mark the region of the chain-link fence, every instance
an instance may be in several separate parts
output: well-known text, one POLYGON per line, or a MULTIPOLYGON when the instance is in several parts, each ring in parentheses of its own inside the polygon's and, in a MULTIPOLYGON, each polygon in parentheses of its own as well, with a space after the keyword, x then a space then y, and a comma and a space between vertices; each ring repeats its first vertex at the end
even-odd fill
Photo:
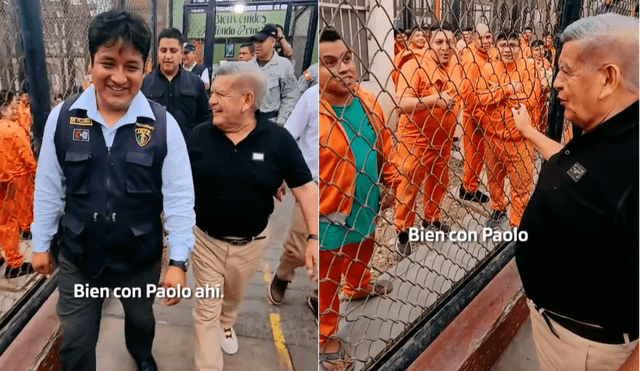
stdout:
MULTIPOLYGON (((27 312, 33 314, 34 310, 25 310, 25 306, 32 305, 36 296, 43 292, 44 278, 32 273, 29 263, 32 255, 30 233, 30 225, 33 220, 33 192, 36 163, 34 155, 34 133, 42 134, 42 128, 37 129, 33 119, 37 113, 31 109, 28 93, 30 89, 23 46, 31 48, 41 37, 35 31, 28 35, 29 43, 24 42, 21 22, 25 22, 24 2, 14 1, 0 2, 0 212, 0 245, 2 252, 0 263, 0 354, 16 334, 16 315, 20 314, 28 320, 27 312)), ((44 108, 53 107, 68 97, 82 91, 91 84, 89 71, 88 28, 93 17, 102 12, 121 6, 130 11, 139 13, 152 27, 154 19, 155 0, 41 0, 38 5, 41 9, 41 22, 45 52, 46 74, 49 87, 50 103, 39 107, 44 108)), ((35 6, 30 1, 27 6, 35 6)))
MULTIPOLYGON (((511 110, 526 109, 531 125, 543 133, 557 132, 556 121, 548 122, 557 59, 558 37, 569 7, 578 5, 580 17, 611 11, 629 15, 637 14, 637 1, 553 1, 361 0, 355 2, 320 0, 320 30, 327 29, 325 44, 320 36, 320 66, 329 82, 320 85, 320 210, 321 216, 320 353, 332 353, 343 340, 358 369, 379 369, 382 359, 399 348, 436 308, 452 298, 452 294, 471 276, 485 274, 478 269, 511 241, 526 238, 526 232, 517 229, 543 163, 541 155, 519 133, 511 110)), ((563 123, 564 142, 572 136, 569 123, 563 123)), ((404 357, 407 366, 412 357, 404 357)))

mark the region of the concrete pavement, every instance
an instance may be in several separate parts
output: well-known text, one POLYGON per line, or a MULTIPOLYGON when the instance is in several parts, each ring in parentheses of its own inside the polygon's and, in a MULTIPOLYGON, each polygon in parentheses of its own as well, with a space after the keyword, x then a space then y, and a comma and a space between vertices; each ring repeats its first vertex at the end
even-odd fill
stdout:
MULTIPOLYGON (((239 352, 232 356, 225 355, 225 370, 249 370, 272 371, 288 370, 305 371, 317 370, 317 328, 313 316, 306 303, 306 296, 316 285, 310 282, 303 268, 298 269, 296 277, 289 286, 283 304, 276 307, 269 302, 267 294, 267 282, 278 264, 282 249, 282 244, 287 235, 293 204, 291 191, 282 203, 276 202, 276 208, 271 218, 272 238, 262 260, 244 294, 237 323, 234 327, 239 340, 239 352), (273 335, 279 328, 284 338, 284 345, 276 346, 273 335)), ((166 308, 158 298, 154 306, 156 321, 156 335, 153 352, 160 370, 171 371, 193 370, 193 351, 194 347, 192 310, 196 299, 184 299, 176 306, 166 308)), ((112 298, 105 301, 97 352, 97 371, 135 371, 135 365, 126 349, 124 339, 124 325, 122 307, 118 300, 112 298)), ((187 278, 189 286, 194 290, 194 279, 191 272, 187 278)))

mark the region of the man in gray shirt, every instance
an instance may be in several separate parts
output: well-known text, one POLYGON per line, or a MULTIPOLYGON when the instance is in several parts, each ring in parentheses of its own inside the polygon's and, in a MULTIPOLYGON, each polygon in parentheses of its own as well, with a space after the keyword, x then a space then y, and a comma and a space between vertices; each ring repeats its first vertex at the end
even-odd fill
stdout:
POLYGON ((271 24, 266 24, 262 30, 261 30, 252 37, 255 47, 255 52, 256 58, 247 62, 258 67, 267 80, 267 92, 260 107, 260 111, 273 122, 283 126, 293 109, 300 96, 300 93, 297 87, 297 82, 293 70, 293 66, 289 60, 278 55, 274 51, 274 46, 276 42, 278 31, 275 25, 271 24))

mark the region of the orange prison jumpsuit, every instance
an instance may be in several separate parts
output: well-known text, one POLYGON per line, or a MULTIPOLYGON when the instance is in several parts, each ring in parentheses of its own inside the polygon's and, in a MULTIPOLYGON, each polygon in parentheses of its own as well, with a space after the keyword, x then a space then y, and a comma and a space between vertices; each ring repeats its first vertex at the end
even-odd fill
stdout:
POLYGON ((29 200, 25 199, 25 192, 21 190, 27 182, 33 183, 36 167, 36 162, 32 153, 29 142, 24 134, 23 128, 8 120, 0 120, 0 246, 3 251, 8 267, 13 268, 20 267, 23 263, 23 256, 19 253, 20 235, 20 223, 21 211, 28 207, 32 207, 32 192, 29 200))
MULTIPOLYGON (((443 198, 449 182, 448 166, 459 106, 459 99, 452 111, 439 108, 426 109, 415 112, 401 113, 397 133, 399 141, 394 150, 392 160, 400 173, 394 183, 396 196, 395 225, 396 231, 403 231, 413 226, 416 217, 415 202, 421 187, 424 182, 424 217, 427 222, 437 221, 440 216, 439 206, 443 198)), ((455 55, 447 66, 438 65, 430 51, 419 66, 415 59, 408 61, 402 68, 402 72, 409 80, 409 85, 403 78, 398 81, 398 94, 402 97, 425 97, 446 92, 452 97, 456 97, 463 73, 455 55)))
POLYGON ((535 60, 535 64, 537 77, 540 80, 541 90, 538 99, 537 105, 532 109, 532 118, 534 125, 540 132, 545 133, 547 124, 548 114, 548 105, 549 101, 548 92, 543 91, 542 88, 545 82, 548 87, 552 83, 551 79, 553 75, 551 64, 544 57, 539 60, 535 60))
POLYGON ((411 76, 407 76, 401 77, 400 75, 402 67, 406 62, 412 59, 417 60, 419 63, 424 57, 426 49, 409 48, 401 51, 395 56, 393 61, 395 69, 391 73, 391 77, 397 92, 398 82, 399 79, 403 78, 410 81, 411 76))
MULTIPOLYGON (((30 227, 33 220, 33 207, 34 179, 30 176, 20 178, 17 190, 19 193, 16 199, 20 201, 18 218, 19 220, 20 229, 26 232, 30 232, 30 227)), ((22 102, 18 102, 17 108, 18 118, 18 124, 25 132, 27 142, 31 143, 31 119, 30 104, 23 104, 22 102)))
POLYGON ((483 66, 491 61, 487 53, 484 49, 478 49, 474 48, 474 53, 463 53, 461 60, 465 75, 461 87, 461 95, 464 101, 463 112, 463 120, 464 136, 463 140, 464 158, 464 171, 462 180, 464 189, 468 192, 473 192, 477 191, 481 172, 484 166, 484 157, 486 142, 484 135, 480 127, 478 118, 482 112, 474 112, 480 109, 477 98, 473 89, 483 66))
POLYGON ((532 53, 530 45, 526 42, 524 38, 521 38, 520 45, 521 51, 522 49, 522 54, 523 58, 530 58, 532 57, 532 53))
MULTIPOLYGON (((343 128, 338 124, 336 115, 330 104, 321 98, 319 105, 319 160, 321 165, 319 169, 319 208, 320 218, 327 218, 334 221, 344 220, 350 213, 354 200, 353 196, 357 171, 354 165, 355 159, 343 128)), ((374 237, 363 237, 362 242, 346 245, 337 250, 319 250, 319 343, 323 344, 336 334, 340 318, 339 313, 340 304, 338 295, 343 277, 344 276, 343 292, 348 295, 354 294, 358 288, 367 289, 370 282, 370 272, 367 266, 374 251, 374 237)), ((361 88, 356 86, 355 90, 372 127, 377 135, 376 146, 378 153, 378 169, 382 184, 386 187, 390 187, 396 172, 389 160, 392 144, 391 134, 386 125, 384 113, 375 96, 361 88)))
POLYGON ((537 103, 537 98, 540 93, 539 80, 535 78, 535 65, 521 58, 506 64, 501 60, 489 65, 484 66, 476 85, 479 100, 485 111, 481 123, 488 143, 487 150, 487 173, 489 189, 493 210, 506 211, 508 201, 505 194, 504 185, 505 176, 509 176, 511 193, 511 211, 509 220, 511 226, 518 226, 525 207, 528 202, 533 185, 534 147, 528 141, 524 140, 515 126, 510 108, 523 104, 531 112, 537 103), (512 81, 519 81, 523 83, 524 91, 519 93, 513 94, 506 90, 506 85, 512 81))
MULTIPOLYGON (((399 42, 395 41, 394 44, 394 57, 404 50, 407 50, 406 46, 399 42)), ((408 40, 407 43, 409 42, 408 40)))

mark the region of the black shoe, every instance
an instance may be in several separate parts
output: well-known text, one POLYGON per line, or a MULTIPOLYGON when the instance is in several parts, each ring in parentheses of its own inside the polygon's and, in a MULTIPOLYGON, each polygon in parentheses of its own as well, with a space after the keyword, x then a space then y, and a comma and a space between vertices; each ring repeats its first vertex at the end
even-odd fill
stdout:
POLYGON ((449 233, 451 231, 451 227, 447 224, 443 223, 439 221, 429 222, 423 219, 422 224, 422 225, 424 229, 433 231, 438 232, 436 231, 441 231, 445 233, 449 233))
POLYGON ((464 188, 462 184, 461 183, 459 190, 459 197, 463 200, 480 203, 485 203, 489 201, 490 197, 487 195, 477 190, 474 192, 467 192, 464 188))
POLYGON ((506 211, 493 210, 491 216, 487 221, 486 225, 484 225, 488 228, 496 229, 506 218, 507 216, 506 211))
POLYGON ((411 255, 412 249, 411 243, 409 240, 409 236, 407 231, 402 231, 397 234, 395 244, 395 249, 401 256, 405 257, 411 255))
POLYGON ((307 297, 307 303, 313 314, 315 319, 316 325, 318 325, 318 297, 310 294, 307 297))
POLYGON ((17 267, 13 268, 7 267, 4 274, 5 278, 10 279, 15 278, 33 273, 35 272, 30 262, 24 262, 21 267, 17 267))
POLYGON ((139 362, 136 361, 138 371, 157 371, 158 369, 154 359, 151 356, 151 358, 145 361, 139 362))
POLYGON ((275 272, 269 286, 269 298, 271 302, 275 305, 279 305, 281 304, 288 285, 291 281, 280 280, 282 279, 278 278, 275 272))

